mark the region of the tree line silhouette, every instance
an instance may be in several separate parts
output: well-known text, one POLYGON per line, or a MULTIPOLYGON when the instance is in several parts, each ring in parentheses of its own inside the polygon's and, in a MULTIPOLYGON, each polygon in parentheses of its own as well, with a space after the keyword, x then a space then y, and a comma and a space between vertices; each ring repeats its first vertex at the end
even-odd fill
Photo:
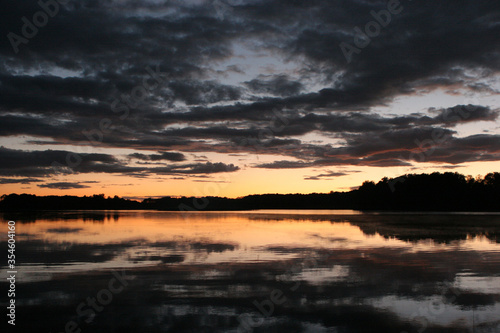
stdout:
POLYGON ((144 209, 178 211, 252 210, 257 209, 339 209, 413 211, 500 211, 500 172, 490 173, 483 177, 473 177, 451 172, 441 173, 436 172, 429 174, 409 174, 395 178, 383 178, 377 183, 367 180, 357 189, 346 192, 299 194, 272 194, 250 195, 238 198, 214 197, 165 197, 157 199, 150 198, 139 201, 126 199, 115 196, 106 198, 103 194, 79 197, 75 196, 39 196, 27 194, 13 194, 0 196, 0 210, 7 211, 46 210, 135 210, 144 209))

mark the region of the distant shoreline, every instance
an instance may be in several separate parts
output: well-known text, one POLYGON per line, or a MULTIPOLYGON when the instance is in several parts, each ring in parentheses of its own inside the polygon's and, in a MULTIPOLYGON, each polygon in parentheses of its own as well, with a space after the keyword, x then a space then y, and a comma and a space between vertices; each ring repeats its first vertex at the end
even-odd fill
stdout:
POLYGON ((426 212, 500 212, 500 172, 488 173, 484 178, 467 176, 448 172, 449 173, 412 174, 390 179, 385 177, 377 183, 366 181, 357 189, 346 192, 299 194, 268 194, 250 195, 239 198, 211 197, 165 197, 157 199, 146 199, 139 201, 126 199, 115 196, 106 198, 103 194, 90 196, 39 196, 27 194, 15 194, 3 195, 0 199, 0 211, 72 210, 147 210, 170 211, 237 211, 267 209, 294 209, 298 210, 347 209, 363 211, 426 212))

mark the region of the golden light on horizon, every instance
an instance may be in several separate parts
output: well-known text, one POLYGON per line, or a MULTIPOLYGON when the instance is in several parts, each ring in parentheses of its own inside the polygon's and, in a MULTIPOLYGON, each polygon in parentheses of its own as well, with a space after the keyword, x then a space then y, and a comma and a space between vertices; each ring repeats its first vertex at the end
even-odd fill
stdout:
POLYGON ((91 177, 93 183, 85 183, 89 179, 88 175, 76 175, 71 177, 52 178, 51 182, 75 181, 84 184, 86 188, 64 190, 38 187, 34 184, 29 186, 21 184, 6 184, 2 185, 3 194, 18 193, 28 193, 42 196, 47 195, 74 195, 78 196, 100 194, 107 196, 112 196, 140 198, 170 196, 193 196, 197 197, 208 196, 217 196, 233 198, 254 194, 291 193, 328 193, 332 191, 347 191, 360 185, 367 180, 378 182, 383 177, 394 178, 404 174, 420 172, 431 173, 436 171, 443 172, 457 172, 475 177, 479 174, 483 176, 498 169, 499 162, 477 162, 455 169, 449 169, 431 164, 427 164, 416 170, 407 167, 401 168, 362 167, 358 168, 359 172, 349 173, 344 176, 315 180, 305 180, 305 176, 323 173, 327 170, 335 170, 342 171, 346 168, 315 168, 270 170, 246 168, 234 173, 215 174, 209 178, 195 178, 175 179, 171 176, 140 178, 128 177, 116 175, 96 174, 91 177))

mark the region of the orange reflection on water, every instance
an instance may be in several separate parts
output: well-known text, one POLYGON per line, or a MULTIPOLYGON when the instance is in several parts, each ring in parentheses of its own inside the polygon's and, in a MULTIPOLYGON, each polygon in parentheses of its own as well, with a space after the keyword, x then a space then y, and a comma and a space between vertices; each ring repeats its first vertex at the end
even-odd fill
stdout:
MULTIPOLYGON (((134 241, 145 243, 151 243, 170 240, 223 242, 237 245, 246 251, 267 246, 360 249, 384 247, 385 248, 403 248, 411 252, 428 251, 437 251, 462 249, 482 251, 499 251, 499 245, 483 236, 470 236, 466 239, 447 243, 439 243, 430 238, 411 242, 384 235, 370 229, 368 233, 355 223, 359 214, 351 211, 314 211, 314 216, 308 215, 304 211, 300 214, 294 211, 284 211, 238 212, 189 212, 123 211, 118 214, 111 212, 105 212, 102 218, 96 219, 84 218, 60 220, 41 219, 29 224, 18 224, 18 237, 28 239, 38 238, 48 242, 69 243, 107 244, 134 241)), ((373 216, 374 220, 382 218, 373 216)))

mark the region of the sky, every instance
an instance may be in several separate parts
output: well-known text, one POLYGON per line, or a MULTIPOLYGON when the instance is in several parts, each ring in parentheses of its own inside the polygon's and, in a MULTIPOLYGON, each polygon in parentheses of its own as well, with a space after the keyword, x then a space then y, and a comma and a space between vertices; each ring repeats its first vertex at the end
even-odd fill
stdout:
POLYGON ((500 170, 500 3, 496 0, 388 0, 303 0, 78 0, 2 1, 0 19, 0 194, 27 193, 42 195, 116 195, 129 198, 212 195, 234 197, 258 193, 299 193, 347 191, 366 181, 412 173, 453 172, 476 176, 500 170))

